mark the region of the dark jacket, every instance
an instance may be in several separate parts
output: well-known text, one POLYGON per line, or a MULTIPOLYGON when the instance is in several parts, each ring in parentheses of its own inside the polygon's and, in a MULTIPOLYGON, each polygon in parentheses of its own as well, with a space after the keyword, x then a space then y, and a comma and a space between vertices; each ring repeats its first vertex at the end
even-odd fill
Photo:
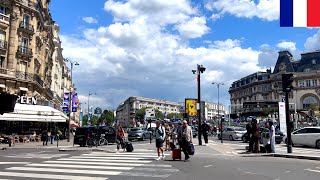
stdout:
POLYGON ((209 130, 210 130, 210 126, 207 124, 202 124, 201 127, 201 132, 204 133, 208 134, 209 130))

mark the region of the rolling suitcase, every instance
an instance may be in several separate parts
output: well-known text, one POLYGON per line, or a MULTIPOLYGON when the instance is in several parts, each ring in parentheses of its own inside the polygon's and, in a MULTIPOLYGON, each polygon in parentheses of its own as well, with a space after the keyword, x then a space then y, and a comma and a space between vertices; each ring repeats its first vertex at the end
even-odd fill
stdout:
POLYGON ((174 160, 178 159, 181 160, 181 149, 180 148, 176 148, 172 150, 172 159, 174 160))
POLYGON ((128 152, 132 152, 134 149, 132 145, 132 143, 128 142, 126 142, 126 151, 128 152))

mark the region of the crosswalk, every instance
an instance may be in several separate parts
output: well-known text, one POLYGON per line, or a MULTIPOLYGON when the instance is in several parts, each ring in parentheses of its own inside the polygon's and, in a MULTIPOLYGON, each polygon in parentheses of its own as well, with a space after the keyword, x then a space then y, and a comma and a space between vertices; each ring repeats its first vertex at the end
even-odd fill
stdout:
POLYGON ((26 153, 14 154, 4 155, 3 157, 13 158, 17 158, 21 159, 19 158, 32 159, 36 158, 39 159, 46 159, 57 158, 69 155, 70 154, 56 153, 58 154, 52 153, 48 153, 45 151, 41 151, 39 152, 26 153))
POLYGON ((93 152, 74 156, 61 158, 53 160, 47 160, 40 163, 30 163, 19 166, 15 165, 11 166, 0 172, 0 179, 23 179, 27 178, 32 179, 45 179, 78 180, 100 180, 111 179, 116 176, 121 176, 121 179, 129 179, 133 177, 145 177, 149 179, 154 178, 166 178, 180 170, 177 169, 172 167, 172 166, 159 161, 155 162, 156 157, 154 153, 136 152, 106 153, 108 152, 93 152))

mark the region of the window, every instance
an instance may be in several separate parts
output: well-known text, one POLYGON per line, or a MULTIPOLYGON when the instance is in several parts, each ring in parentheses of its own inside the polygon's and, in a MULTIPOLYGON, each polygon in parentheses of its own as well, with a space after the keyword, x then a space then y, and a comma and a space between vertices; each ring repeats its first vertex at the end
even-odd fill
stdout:
POLYGON ((311 81, 310 80, 306 80, 306 87, 310 87, 311 85, 311 81))
POLYGON ((312 61, 312 64, 316 64, 316 60, 314 58, 312 61))
POLYGON ((310 72, 312 70, 310 68, 306 68, 305 70, 304 68, 304 72, 310 72))
POLYGON ((313 80, 313 86, 316 87, 318 86, 318 80, 313 80))
POLYGON ((299 87, 304 87, 304 81, 299 81, 299 87))
POLYGON ((0 56, 0 68, 4 68, 4 64, 5 58, 4 56, 0 56))
POLYGON ((22 25, 23 23, 23 27, 28 27, 29 25, 30 17, 28 15, 24 15, 23 17, 23 21, 22 25))
POLYGON ((7 8, 6 8, 2 6, 0 6, 0 14, 5 14, 6 16, 7 12, 7 8))
POLYGON ((24 37, 22 37, 21 46, 21 50, 23 53, 27 53, 28 49, 29 39, 24 37))

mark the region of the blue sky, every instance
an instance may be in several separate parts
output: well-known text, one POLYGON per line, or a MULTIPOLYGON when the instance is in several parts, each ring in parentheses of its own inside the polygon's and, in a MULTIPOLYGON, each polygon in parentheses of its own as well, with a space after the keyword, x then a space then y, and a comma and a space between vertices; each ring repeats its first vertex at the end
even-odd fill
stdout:
POLYGON ((224 82, 225 86, 220 87, 220 102, 229 105, 228 89, 233 81, 257 71, 262 71, 275 65, 279 50, 290 50, 298 61, 300 53, 320 49, 319 41, 320 33, 317 28, 279 28, 279 0, 207 0, 203 1, 189 0, 172 0, 168 1, 158 0, 96 0, 92 2, 85 0, 70 1, 62 0, 51 1, 51 13, 54 19, 60 26, 60 36, 62 43, 64 57, 78 61, 81 66, 74 68, 74 81, 78 89, 81 101, 86 101, 89 91, 95 91, 98 95, 90 98, 95 106, 111 109, 115 109, 126 98, 133 95, 182 102, 188 97, 193 98, 197 96, 196 78, 191 72, 198 64, 203 64, 207 69, 202 76, 202 99, 217 102, 217 87, 210 84, 214 82, 224 82))

